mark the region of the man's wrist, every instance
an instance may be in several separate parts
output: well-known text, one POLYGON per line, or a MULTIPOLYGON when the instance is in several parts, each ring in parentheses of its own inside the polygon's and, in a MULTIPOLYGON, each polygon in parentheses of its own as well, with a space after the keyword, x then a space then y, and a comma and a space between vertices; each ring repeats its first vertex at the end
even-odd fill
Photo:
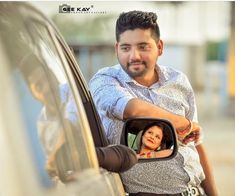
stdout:
POLYGON ((185 136, 191 133, 193 127, 192 122, 192 121, 186 118, 187 122, 188 122, 187 126, 183 129, 177 129, 177 133, 179 136, 184 138, 185 136))
POLYGON ((187 118, 186 118, 182 116, 178 116, 175 126, 176 130, 180 130, 181 131, 187 129, 187 128, 190 124, 190 123, 187 118))
POLYGON ((185 121, 183 124, 183 126, 182 126, 177 129, 176 128, 177 132, 181 132, 179 133, 183 134, 188 131, 192 129, 193 127, 192 121, 186 118, 185 119, 184 117, 185 121))

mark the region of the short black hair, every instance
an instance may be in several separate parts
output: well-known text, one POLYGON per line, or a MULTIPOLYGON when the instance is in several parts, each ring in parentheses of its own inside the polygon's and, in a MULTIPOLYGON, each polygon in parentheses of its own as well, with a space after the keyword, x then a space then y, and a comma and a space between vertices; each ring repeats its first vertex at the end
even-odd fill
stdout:
POLYGON ((161 38, 160 37, 160 30, 157 21, 157 16, 156 14, 152 12, 148 12, 138 11, 134 10, 134 11, 125 12, 121 13, 119 17, 116 22, 116 41, 118 42, 120 39, 120 34, 128 30, 133 30, 138 28, 141 29, 145 30, 147 29, 151 29, 152 33, 153 36, 157 39, 161 38))

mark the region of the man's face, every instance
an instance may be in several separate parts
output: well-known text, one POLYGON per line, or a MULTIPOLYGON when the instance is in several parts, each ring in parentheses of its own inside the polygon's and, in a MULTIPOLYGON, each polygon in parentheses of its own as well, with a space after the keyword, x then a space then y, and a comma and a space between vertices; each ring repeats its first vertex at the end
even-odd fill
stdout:
POLYGON ((133 30, 128 30, 120 34, 120 38, 119 42, 116 43, 116 51, 119 62, 124 70, 128 73, 129 76, 135 79, 137 77, 141 77, 148 76, 148 74, 152 74, 154 71, 157 59, 162 54, 163 44, 161 40, 157 41, 152 37, 150 29, 145 30, 139 29, 135 29, 133 30))

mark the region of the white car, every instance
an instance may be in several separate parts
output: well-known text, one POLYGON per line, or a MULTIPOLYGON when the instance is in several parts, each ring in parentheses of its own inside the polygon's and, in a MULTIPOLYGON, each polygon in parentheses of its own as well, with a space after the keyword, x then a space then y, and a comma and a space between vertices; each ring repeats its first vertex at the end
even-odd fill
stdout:
POLYGON ((62 37, 51 22, 39 11, 26 3, 18 2, 0 2, 0 155, 1 174, 0 179, 0 196, 40 196, 51 195, 108 196, 124 196, 125 192, 119 174, 108 171, 99 167, 95 147, 102 147, 107 146, 108 142, 104 134, 100 120, 85 82, 73 55, 62 37), (67 170, 65 174, 74 176, 66 183, 61 182, 56 167, 72 167, 74 170, 67 170), (67 145, 64 158, 56 158, 57 151, 65 141, 67 145))

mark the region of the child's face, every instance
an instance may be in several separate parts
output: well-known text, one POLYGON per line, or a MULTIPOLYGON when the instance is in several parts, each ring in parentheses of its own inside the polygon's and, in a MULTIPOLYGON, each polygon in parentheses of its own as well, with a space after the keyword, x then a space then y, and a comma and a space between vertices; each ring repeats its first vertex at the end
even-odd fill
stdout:
POLYGON ((151 127, 144 133, 144 134, 142 138, 142 143, 143 145, 151 150, 156 150, 161 144, 162 139, 163 135, 163 133, 161 128, 155 125, 151 127))

